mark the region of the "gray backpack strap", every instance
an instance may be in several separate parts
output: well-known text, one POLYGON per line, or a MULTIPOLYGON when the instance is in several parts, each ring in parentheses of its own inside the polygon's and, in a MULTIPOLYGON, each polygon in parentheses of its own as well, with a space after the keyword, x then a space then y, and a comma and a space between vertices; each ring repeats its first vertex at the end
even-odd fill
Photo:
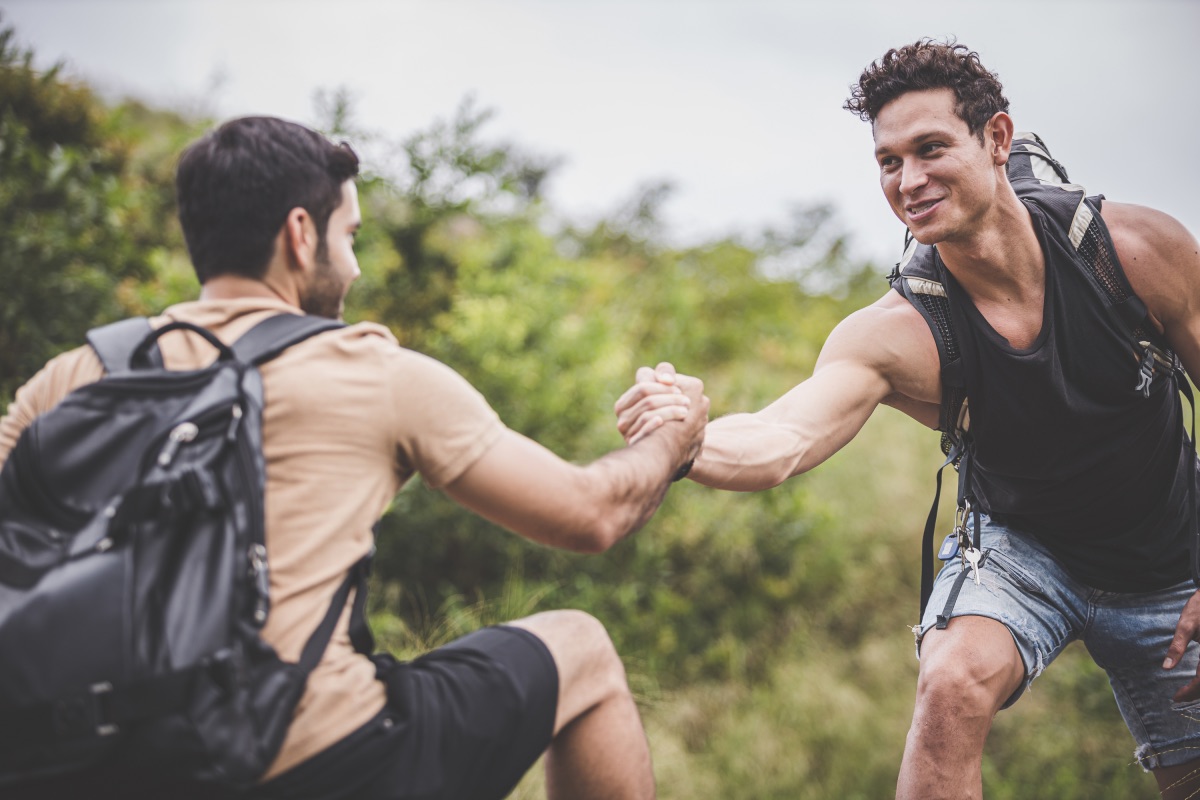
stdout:
POLYGON ((242 362, 257 365, 273 359, 289 347, 324 331, 345 327, 343 322, 321 317, 287 313, 280 313, 261 322, 237 340, 232 346, 235 356, 242 362))
MULTIPOLYGON (((149 321, 146 317, 133 317, 92 329, 87 334, 87 342, 97 354, 107 373, 112 374, 130 371, 131 354, 152 331, 149 321)), ((147 353, 151 365, 156 368, 163 368, 162 355, 155 344, 147 353)))
POLYGON ((892 288, 906 298, 925 320, 932 334, 939 354, 940 374, 943 390, 940 406, 938 428, 942 433, 942 451, 948 455, 970 423, 966 409, 965 377, 958 340, 952 323, 949 300, 937 261, 935 248, 919 244, 914 238, 908 240, 904 255, 890 278, 892 288))

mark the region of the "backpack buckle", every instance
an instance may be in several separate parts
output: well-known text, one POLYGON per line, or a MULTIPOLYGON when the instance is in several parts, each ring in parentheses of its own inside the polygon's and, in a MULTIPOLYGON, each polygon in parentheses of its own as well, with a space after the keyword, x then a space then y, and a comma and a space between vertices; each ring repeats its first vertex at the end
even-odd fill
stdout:
POLYGON ((99 682, 90 686, 86 692, 57 700, 52 706, 52 724, 54 732, 63 738, 77 738, 87 736, 105 737, 119 732, 118 726, 110 720, 109 696, 114 689, 110 682, 99 682))

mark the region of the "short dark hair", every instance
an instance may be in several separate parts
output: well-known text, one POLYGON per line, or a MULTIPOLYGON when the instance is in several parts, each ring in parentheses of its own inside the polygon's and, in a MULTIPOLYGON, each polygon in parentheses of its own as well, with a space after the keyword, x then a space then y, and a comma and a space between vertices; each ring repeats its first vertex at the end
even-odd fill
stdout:
POLYGON ((906 92, 945 88, 953 89, 956 99, 955 112, 966 124, 970 132, 982 140, 984 127, 996 112, 1009 110, 1009 104, 997 75, 983 67, 977 53, 952 40, 942 43, 926 38, 897 49, 891 49, 864 70, 843 107, 865 120, 874 123, 881 108, 906 92))
POLYGON ((202 284, 215 275, 236 274, 257 279, 265 274, 276 236, 292 208, 302 207, 311 215, 323 246, 329 218, 342 200, 342 184, 358 175, 359 159, 347 143, 334 144, 320 134, 301 125, 272 117, 245 117, 227 122, 190 145, 181 156, 177 171, 176 186, 180 222, 197 277, 202 284))

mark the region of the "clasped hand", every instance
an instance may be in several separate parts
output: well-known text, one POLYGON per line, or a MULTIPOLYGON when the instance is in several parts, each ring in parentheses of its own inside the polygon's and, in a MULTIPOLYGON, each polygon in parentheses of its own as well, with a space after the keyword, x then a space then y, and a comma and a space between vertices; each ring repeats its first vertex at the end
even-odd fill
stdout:
MULTIPOLYGON (((706 418, 708 400, 703 394, 703 382, 697 378, 677 373, 670 362, 662 362, 654 368, 642 367, 637 370, 635 378, 636 383, 617 400, 614 406, 619 431, 628 444, 632 445, 670 421, 687 419, 694 402, 702 402, 706 418)), ((697 441, 694 450, 698 451, 701 442, 697 441)))

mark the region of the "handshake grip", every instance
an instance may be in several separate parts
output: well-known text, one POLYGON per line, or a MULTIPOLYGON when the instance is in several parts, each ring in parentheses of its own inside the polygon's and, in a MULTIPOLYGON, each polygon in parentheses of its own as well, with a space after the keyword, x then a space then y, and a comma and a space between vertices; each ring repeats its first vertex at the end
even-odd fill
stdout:
POLYGON ((669 423, 681 423, 688 437, 683 462, 673 477, 676 482, 687 475, 700 451, 708 418, 709 400, 704 394, 703 382, 698 378, 677 373, 670 362, 662 362, 656 368, 642 367, 636 371, 636 382, 614 404, 618 430, 629 445, 633 445, 669 423))

